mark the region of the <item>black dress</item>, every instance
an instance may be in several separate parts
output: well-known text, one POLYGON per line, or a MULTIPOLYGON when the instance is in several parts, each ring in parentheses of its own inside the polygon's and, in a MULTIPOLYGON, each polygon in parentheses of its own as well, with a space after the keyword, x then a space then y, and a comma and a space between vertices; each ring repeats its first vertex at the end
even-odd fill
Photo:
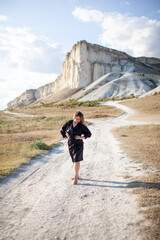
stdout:
POLYGON ((69 152, 73 163, 74 162, 78 162, 83 160, 83 144, 84 144, 83 140, 79 139, 77 140, 75 139, 75 135, 80 135, 78 136, 84 135, 85 138, 89 138, 92 135, 90 131, 86 126, 79 122, 74 128, 73 125, 73 120, 69 120, 63 125, 61 130, 60 132, 63 137, 67 137, 66 134, 67 132, 68 136, 68 146, 69 152))

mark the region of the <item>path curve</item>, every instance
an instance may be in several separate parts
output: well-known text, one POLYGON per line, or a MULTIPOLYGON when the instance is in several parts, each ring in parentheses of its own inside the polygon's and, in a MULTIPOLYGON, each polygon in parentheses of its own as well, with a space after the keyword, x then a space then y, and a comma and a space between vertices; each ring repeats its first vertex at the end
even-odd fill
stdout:
MULTIPOLYGON (((73 239, 84 240, 141 240, 140 228, 145 222, 136 205, 136 196, 132 194, 132 183, 123 178, 124 175, 137 176, 143 173, 141 165, 134 162, 125 155, 120 148, 118 143, 111 133, 111 128, 128 124, 126 118, 134 112, 125 106, 125 113, 117 117, 106 120, 95 120, 88 119, 92 124, 88 126, 92 133, 92 137, 88 139, 84 140, 84 160, 81 164, 80 175, 80 179, 77 185, 72 185, 71 177, 73 173, 72 163, 68 152, 68 148, 66 140, 62 139, 59 146, 55 147, 49 154, 44 155, 18 170, 16 174, 6 178, 1 182, 0 203, 1 207, 0 226, 0 239, 33 240, 73 239)), ((108 102, 103 104, 117 104, 108 102)))
POLYGON ((39 117, 42 115, 30 115, 22 113, 11 112, 6 110, 2 112, 4 112, 4 113, 17 116, 22 117, 39 117))

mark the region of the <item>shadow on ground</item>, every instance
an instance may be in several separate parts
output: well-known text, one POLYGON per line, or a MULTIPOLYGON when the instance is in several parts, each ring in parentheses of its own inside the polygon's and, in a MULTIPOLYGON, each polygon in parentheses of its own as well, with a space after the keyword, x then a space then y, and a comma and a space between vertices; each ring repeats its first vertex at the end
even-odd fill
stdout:
POLYGON ((135 181, 129 182, 125 182, 109 181, 104 181, 91 179, 81 178, 79 180, 78 185, 93 186, 108 188, 141 188, 139 187, 144 188, 148 188, 146 189, 150 188, 159 189, 160 191, 160 183, 144 182, 135 181), (86 182, 82 183, 81 181, 87 181, 87 184, 86 182), (110 185, 107 184, 112 184, 110 185))

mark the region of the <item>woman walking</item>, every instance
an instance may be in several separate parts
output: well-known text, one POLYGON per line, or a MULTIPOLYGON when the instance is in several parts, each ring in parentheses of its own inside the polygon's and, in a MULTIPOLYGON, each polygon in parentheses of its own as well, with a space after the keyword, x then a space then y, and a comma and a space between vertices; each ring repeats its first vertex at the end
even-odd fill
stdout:
POLYGON ((80 162, 81 161, 83 160, 83 143, 84 145, 83 139, 89 138, 92 135, 90 131, 87 127, 84 121, 84 117, 81 111, 76 111, 73 116, 73 120, 70 120, 65 123, 62 127, 61 131, 60 132, 63 137, 64 138, 68 140, 68 147, 71 158, 73 163, 74 171, 75 173, 73 179, 72 177, 73 183, 73 184, 77 184, 78 183, 77 179, 79 178, 80 162), (68 134, 68 138, 66 134, 66 132, 68 134))

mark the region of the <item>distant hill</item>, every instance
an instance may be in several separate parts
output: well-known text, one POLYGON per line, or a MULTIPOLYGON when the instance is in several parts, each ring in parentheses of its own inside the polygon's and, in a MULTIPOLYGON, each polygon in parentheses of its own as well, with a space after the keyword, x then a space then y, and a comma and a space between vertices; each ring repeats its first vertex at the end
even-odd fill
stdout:
POLYGON ((7 104, 7 108, 17 108, 29 105, 38 105, 43 103, 58 102, 63 101, 69 98, 75 98, 81 97, 81 101, 94 99, 98 99, 104 97, 117 97, 134 95, 135 96, 140 96, 160 85, 160 59, 143 57, 135 58, 123 52, 98 45, 89 43, 83 40, 78 42, 73 46, 71 51, 66 56, 63 65, 63 73, 53 82, 37 89, 31 89, 27 90, 19 96, 7 104))

